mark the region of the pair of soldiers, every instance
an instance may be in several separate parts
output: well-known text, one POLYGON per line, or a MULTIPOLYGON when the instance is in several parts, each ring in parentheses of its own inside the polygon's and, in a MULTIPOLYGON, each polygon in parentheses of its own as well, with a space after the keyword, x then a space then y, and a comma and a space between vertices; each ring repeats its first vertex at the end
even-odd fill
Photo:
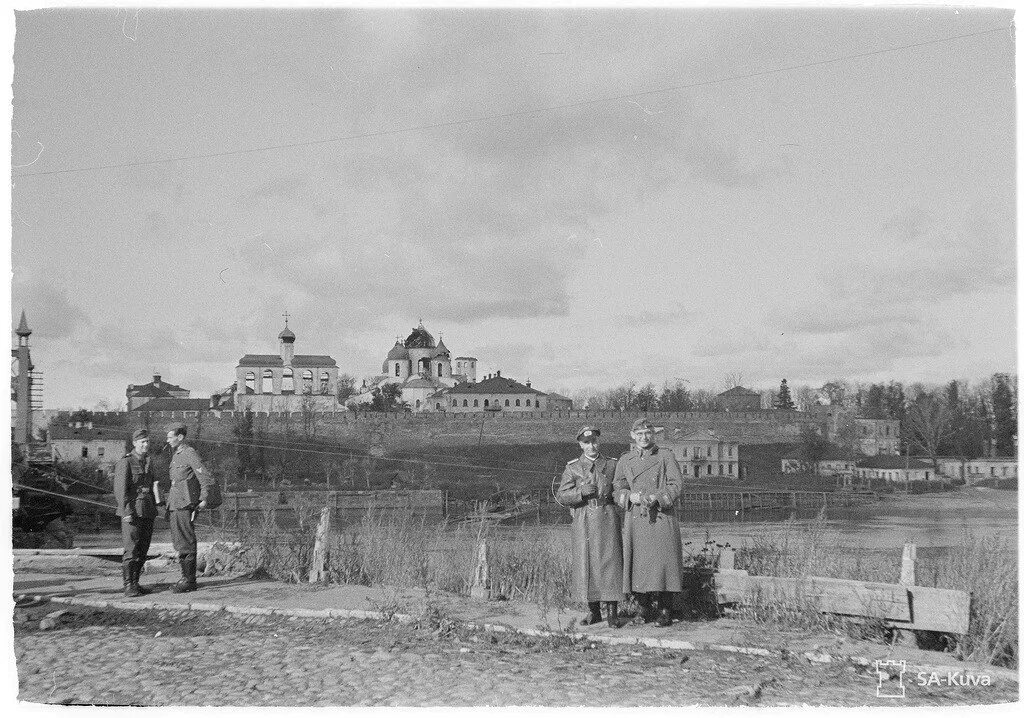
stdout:
POLYGON ((619 629, 618 604, 628 592, 634 595, 641 609, 633 622, 637 625, 653 621, 659 626, 671 625, 674 594, 682 590, 683 560, 679 525, 674 506, 682 491, 682 476, 673 453, 654 444, 654 426, 645 419, 637 419, 630 428, 634 446, 617 460, 601 455, 599 448, 600 431, 593 427, 582 427, 576 438, 584 454, 566 464, 557 495, 560 503, 572 509, 573 596, 588 605, 589 614, 579 622, 584 626, 607 620, 609 626, 619 629))
POLYGON ((161 498, 160 487, 153 470, 149 432, 144 429, 136 430, 132 436, 133 449, 115 464, 113 481, 117 512, 120 517, 124 547, 122 573, 125 597, 135 597, 150 592, 139 584, 147 556, 159 507, 163 507, 170 524, 173 546, 177 554, 182 578, 170 588, 172 592, 182 593, 196 590, 197 543, 194 524, 196 512, 205 508, 209 487, 213 479, 203 466, 196 450, 184 442, 188 431, 183 423, 168 426, 166 441, 173 452, 169 468, 171 486, 165 503, 161 498))

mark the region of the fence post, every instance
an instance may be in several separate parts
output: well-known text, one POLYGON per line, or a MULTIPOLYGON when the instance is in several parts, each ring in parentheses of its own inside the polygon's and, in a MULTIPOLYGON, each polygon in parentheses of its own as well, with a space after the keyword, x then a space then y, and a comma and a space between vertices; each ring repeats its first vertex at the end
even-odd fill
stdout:
POLYGON ((489 555, 487 541, 483 540, 479 545, 478 550, 477 563, 475 571, 473 584, 471 590, 471 598, 479 600, 488 600, 490 596, 489 561, 489 555))
MULTIPOLYGON (((907 541, 904 546, 903 550, 900 581, 900 585, 907 586, 911 586, 916 585, 916 544, 907 541)), ((916 635, 913 631, 904 629, 897 629, 895 633, 895 641, 898 645, 913 646, 917 645, 916 635)))
POLYGON ((903 551, 900 581, 901 585, 911 586, 916 585, 916 544, 912 543, 905 543, 903 551))
POLYGON ((331 527, 331 507, 326 506, 321 509, 319 523, 316 531, 312 562, 309 574, 309 583, 326 581, 326 571, 329 555, 328 543, 331 527))

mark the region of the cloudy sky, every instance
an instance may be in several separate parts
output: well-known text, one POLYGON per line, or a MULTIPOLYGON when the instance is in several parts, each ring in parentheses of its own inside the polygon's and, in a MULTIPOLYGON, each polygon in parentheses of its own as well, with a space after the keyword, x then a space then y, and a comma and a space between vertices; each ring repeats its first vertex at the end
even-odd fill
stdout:
POLYGON ((376 373, 396 335, 405 336, 419 319, 457 355, 476 355, 482 373, 497 369, 551 391, 685 378, 697 386, 719 387, 726 372, 741 372, 747 385, 818 384, 837 375, 853 380, 974 378, 1016 368, 1013 45, 1010 10, 367 11, 37 10, 17 14, 14 58, 12 321, 26 308, 48 408, 123 401, 126 383, 147 381, 154 370, 201 396, 230 383, 241 354, 272 352, 287 309, 300 353, 330 353, 343 371, 362 378, 376 373))

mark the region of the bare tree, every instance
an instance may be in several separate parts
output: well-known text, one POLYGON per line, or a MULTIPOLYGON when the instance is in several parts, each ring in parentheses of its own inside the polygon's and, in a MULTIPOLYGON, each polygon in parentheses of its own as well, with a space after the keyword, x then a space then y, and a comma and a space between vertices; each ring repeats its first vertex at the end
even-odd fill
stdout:
POLYGON ((818 395, 815 389, 807 385, 803 384, 795 387, 793 391, 793 397, 797 410, 802 411, 809 411, 811 407, 818 403, 818 395))
POLYGON ((743 377, 743 373, 739 371, 731 371, 724 374, 724 385, 725 391, 742 385, 743 377))
POLYGON ((953 412, 944 397, 938 393, 932 394, 921 390, 908 408, 906 422, 909 436, 932 460, 934 468, 938 471, 937 459, 940 445, 949 437, 953 429, 953 412))

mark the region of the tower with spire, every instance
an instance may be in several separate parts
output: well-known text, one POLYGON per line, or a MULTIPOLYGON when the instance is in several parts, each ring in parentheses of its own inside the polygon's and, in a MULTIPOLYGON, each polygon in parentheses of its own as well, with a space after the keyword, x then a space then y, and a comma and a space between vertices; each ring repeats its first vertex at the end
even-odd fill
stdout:
POLYGON ((27 323, 26 314, 23 308, 19 324, 15 331, 17 338, 17 345, 11 352, 16 364, 12 369, 12 391, 15 404, 14 419, 14 442, 23 448, 23 453, 27 456, 27 449, 32 440, 33 424, 32 420, 33 398, 33 374, 34 366, 31 360, 29 346, 29 336, 33 333, 27 323))

